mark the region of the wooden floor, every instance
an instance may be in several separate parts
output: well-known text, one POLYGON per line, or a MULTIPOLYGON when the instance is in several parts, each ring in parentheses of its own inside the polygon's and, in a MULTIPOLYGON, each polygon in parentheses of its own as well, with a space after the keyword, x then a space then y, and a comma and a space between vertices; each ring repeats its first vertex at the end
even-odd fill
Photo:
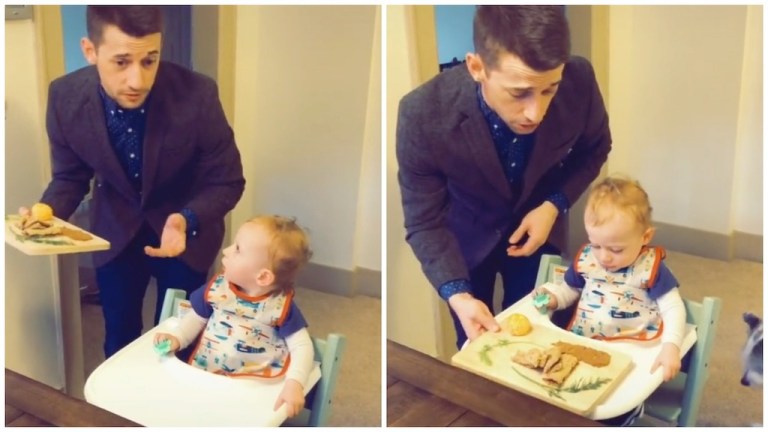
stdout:
POLYGON ((5 426, 31 426, 42 427, 49 426, 72 427, 107 426, 141 426, 133 422, 81 400, 69 396, 64 393, 44 384, 19 374, 6 368, 5 373, 5 426))
POLYGON ((387 340, 387 426, 580 426, 593 427, 604 425, 463 370, 443 363, 433 358, 392 341, 387 340))
POLYGON ((410 427, 429 426, 458 427, 477 426, 494 426, 499 427, 504 425, 493 420, 475 413, 468 409, 455 404, 447 400, 431 394, 405 382, 392 377, 387 377, 387 426, 391 427, 406 426, 410 427))

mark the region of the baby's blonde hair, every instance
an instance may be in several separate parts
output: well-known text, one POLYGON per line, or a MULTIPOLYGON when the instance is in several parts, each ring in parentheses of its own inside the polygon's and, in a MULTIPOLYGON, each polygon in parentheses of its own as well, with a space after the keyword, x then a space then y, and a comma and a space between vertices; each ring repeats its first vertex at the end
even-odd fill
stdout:
POLYGON ((261 225, 271 234, 271 241, 268 247, 268 261, 270 269, 275 276, 274 284, 277 289, 285 291, 293 288, 297 272, 312 257, 312 252, 309 247, 309 238, 305 231, 297 224, 295 219, 276 215, 259 215, 245 222, 261 225))
POLYGON ((617 210, 624 212, 632 218, 643 231, 651 227, 651 217, 652 209, 647 194, 637 181, 616 177, 607 177, 601 181, 593 185, 589 193, 585 213, 585 222, 590 225, 599 226, 611 219, 617 210))

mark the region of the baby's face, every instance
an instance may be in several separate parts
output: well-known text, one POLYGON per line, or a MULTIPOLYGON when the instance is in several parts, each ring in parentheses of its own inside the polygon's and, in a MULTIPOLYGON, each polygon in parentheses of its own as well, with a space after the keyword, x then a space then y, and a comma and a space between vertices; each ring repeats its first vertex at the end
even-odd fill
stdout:
POLYGON ((653 228, 642 229, 629 215, 622 211, 616 211, 609 219, 597 226, 588 223, 591 219, 588 212, 585 218, 585 226, 593 252, 599 263, 608 271, 617 271, 632 264, 637 259, 643 246, 649 243, 653 235, 653 228))
POLYGON ((267 231, 262 225, 254 223, 247 223, 240 227, 232 244, 223 250, 222 264, 224 268, 224 274, 228 281, 242 287, 255 287, 257 275, 264 269, 269 269, 268 252, 271 237, 267 231))

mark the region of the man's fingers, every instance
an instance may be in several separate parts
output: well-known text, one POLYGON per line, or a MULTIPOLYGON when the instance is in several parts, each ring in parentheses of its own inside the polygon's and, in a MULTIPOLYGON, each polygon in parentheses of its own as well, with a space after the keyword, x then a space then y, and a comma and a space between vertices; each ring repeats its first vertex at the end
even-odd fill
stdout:
POLYGON ((481 318, 481 323, 482 327, 493 332, 496 332, 500 330, 500 326, 492 316, 488 315, 481 318))
POLYGON ((176 248, 172 249, 160 247, 161 248, 154 248, 150 246, 145 246, 144 250, 147 255, 154 257, 167 258, 171 258, 180 255, 183 250, 178 250, 181 248, 176 248))
POLYGON ((273 411, 277 411, 284 402, 285 401, 281 398, 278 398, 275 403, 273 409, 273 411))
POLYGON ((512 247, 515 247, 518 242, 522 239, 523 235, 527 232, 527 228, 523 225, 520 225, 512 234, 509 238, 508 240, 512 247))
POLYGON ((152 257, 157 257, 164 258, 169 257, 171 256, 169 252, 165 249, 161 248, 154 248, 150 246, 145 246, 144 250, 146 254, 152 257))

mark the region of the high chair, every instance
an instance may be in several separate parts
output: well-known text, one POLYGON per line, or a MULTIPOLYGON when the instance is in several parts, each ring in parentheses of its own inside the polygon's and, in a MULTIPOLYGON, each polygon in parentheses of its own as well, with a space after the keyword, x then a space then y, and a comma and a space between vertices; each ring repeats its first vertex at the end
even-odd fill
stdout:
MULTIPOLYGON (((721 299, 714 297, 704 297, 701 303, 683 298, 686 310, 687 323, 696 326, 696 341, 693 346, 683 358, 680 373, 672 380, 662 384, 645 402, 645 414, 658 419, 680 426, 695 426, 704 387, 709 374, 708 367, 721 307, 721 299)), ((542 255, 536 282, 536 288, 547 282, 562 281, 566 267, 562 258, 555 255, 542 255)), ((653 425, 642 417, 634 426, 647 426, 653 425)))
MULTIPOLYGON (((273 412, 274 402, 282 389, 285 380, 238 379, 210 373, 187 364, 173 356, 159 356, 154 352, 152 340, 155 333, 178 325, 179 316, 190 308, 184 290, 169 289, 165 295, 159 325, 152 329, 105 361, 89 377, 85 386, 85 398, 89 402, 146 426, 278 426, 286 420, 285 406, 273 412)), ((305 388, 306 408, 287 423, 292 425, 325 426, 330 415, 332 398, 338 376, 340 360, 346 344, 345 336, 333 333, 325 340, 312 337, 315 353, 315 364, 305 388)))

